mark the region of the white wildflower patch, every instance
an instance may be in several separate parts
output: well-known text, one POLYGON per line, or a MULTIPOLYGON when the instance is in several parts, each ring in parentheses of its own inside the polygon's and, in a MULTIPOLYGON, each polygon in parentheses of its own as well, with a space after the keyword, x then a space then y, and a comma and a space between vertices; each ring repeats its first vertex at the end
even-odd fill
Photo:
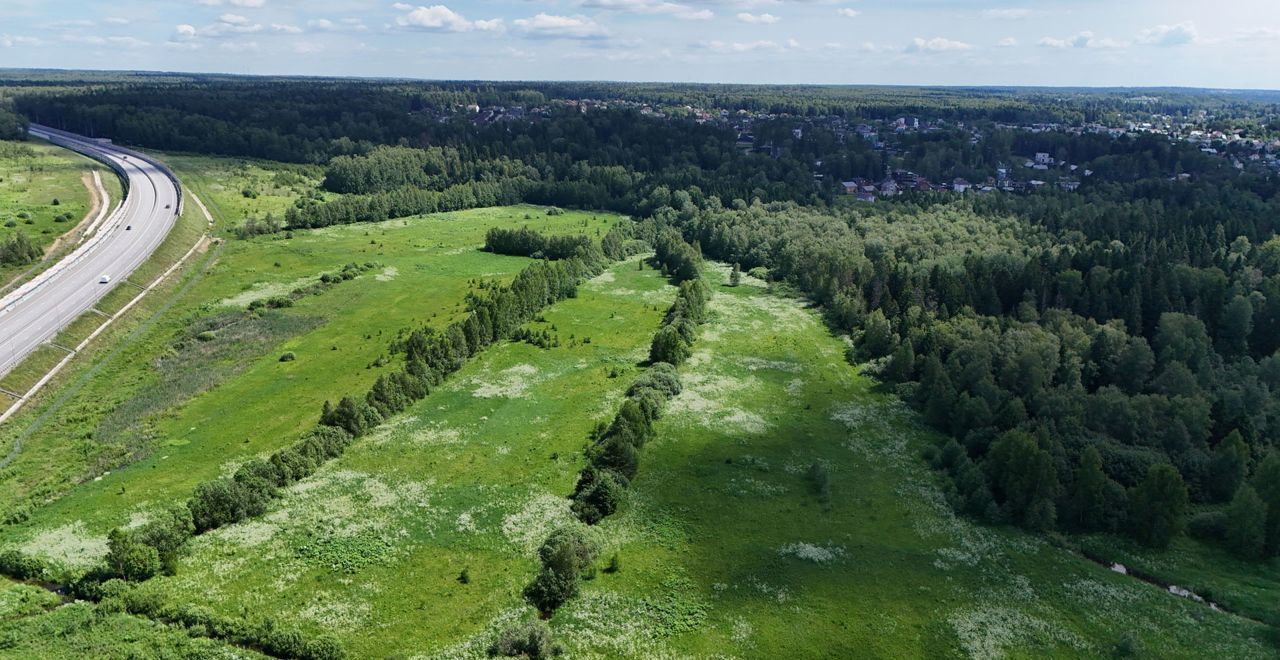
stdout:
POLYGON ((748 586, 753 590, 758 592, 767 598, 781 604, 785 603, 791 599, 791 593, 785 586, 776 586, 753 577, 748 580, 748 586))
POLYGON ((466 439, 462 430, 445 426, 437 423, 433 423, 424 427, 416 429, 404 434, 396 441, 416 447, 428 447, 465 444, 466 439))
POLYGON ((708 308, 726 328, 732 328, 734 332, 758 333, 763 332, 786 334, 802 330, 817 323, 816 317, 804 308, 800 301, 772 295, 738 296, 733 295, 719 295, 711 298, 708 308))
POLYGON ((268 542, 273 538, 279 529, 278 525, 262 520, 252 520, 240 524, 225 526, 209 533, 229 543, 242 547, 256 547, 268 542))
POLYGON ((713 368, 709 367, 702 372, 695 371, 682 376, 684 390, 669 404, 672 414, 686 414, 685 421, 721 431, 727 429, 752 434, 765 433, 771 426, 759 413, 723 403, 741 398, 741 393, 761 388, 761 381, 753 376, 737 377, 720 373, 706 373, 713 368))
MULTIPOLYGON (((729 284, 732 271, 732 265, 721 262, 705 262, 706 267, 718 276, 724 284, 729 284)), ((767 288, 768 284, 766 281, 750 275, 745 271, 740 270, 739 286, 751 286, 761 288, 767 288)))
POLYGON ((374 276, 375 281, 386 282, 394 280, 398 276, 399 272, 398 268, 392 266, 388 266, 383 269, 383 271, 374 276))
POLYGON ((264 300, 275 297, 287 295, 296 289, 317 282, 318 276, 305 276, 289 282, 257 282, 239 294, 222 299, 219 303, 226 306, 237 307, 245 307, 258 300, 264 300))
POLYGON ((456 521, 457 530, 461 532, 473 533, 477 531, 477 527, 471 512, 467 511, 460 514, 456 521))
POLYGON ((361 601, 352 602, 351 594, 344 594, 340 600, 327 592, 319 592, 308 606, 297 613, 299 618, 313 622, 328 630, 348 631, 362 626, 368 622, 371 607, 367 602, 361 601))
POLYGON ((585 650, 607 657, 676 657, 664 642, 667 638, 701 629, 710 608, 693 583, 684 578, 672 577, 641 597, 625 595, 609 591, 592 590, 579 595, 557 613, 558 631, 572 648, 585 650))
POLYGON ((490 658, 487 652, 488 647, 493 643, 504 629, 518 621, 528 614, 528 606, 522 606, 504 610, 491 619, 485 627, 477 634, 457 644, 430 653, 413 656, 411 660, 478 660, 490 658))
POLYGON ((482 380, 480 376, 474 377, 471 382, 476 386, 472 393, 477 398, 522 398, 529 387, 539 381, 535 378, 539 373, 538 367, 528 364, 519 364, 503 370, 494 376, 492 380, 482 380))
POLYGON ((763 496, 768 497, 780 495, 789 492, 787 488, 779 484, 770 483, 753 477, 733 477, 726 483, 725 488, 728 494, 739 497, 763 496))
POLYGON ((1072 582, 1064 583, 1065 590, 1075 598, 1090 606, 1127 604, 1135 601, 1138 597, 1133 590, 1117 585, 1105 583, 1097 580, 1083 578, 1072 582))
POLYGON ((624 287, 608 287, 603 290, 611 295, 641 302, 647 305, 669 306, 674 296, 672 288, 668 287, 642 291, 624 287))
POLYGON ((800 391, 800 389, 804 387, 805 381, 800 378, 796 378, 787 382, 785 386, 786 393, 795 394, 800 391))
POLYGON ((752 371, 763 370, 775 370, 790 373, 799 373, 803 372, 803 367, 798 363, 792 361, 774 360, 769 360, 751 356, 738 359, 738 363, 752 371))
POLYGON ((124 529, 131 530, 140 528, 150 522, 152 517, 150 511, 141 510, 131 512, 129 521, 124 525, 124 529))
POLYGON ((755 413, 741 409, 732 409, 725 415, 721 417, 721 421, 735 428, 748 433, 757 434, 763 434, 769 427, 768 422, 762 417, 755 413))
POLYGON ((89 533, 81 520, 40 532, 19 548, 23 553, 46 560, 59 566, 71 569, 87 569, 106 556, 108 547, 105 535, 99 536, 89 533))
POLYGON ((562 526, 573 523, 577 519, 572 515, 569 499, 543 492, 530 497, 521 510, 504 517, 501 527, 503 535, 527 554, 533 555, 552 531, 562 526))
POLYGON ((1015 609, 1003 607, 991 607, 958 611, 948 617, 948 622, 957 634, 962 647, 970 657, 979 660, 1005 658, 1012 649, 1043 648, 1057 645, 1068 646, 1080 653, 1091 649, 1086 641, 1071 632, 1015 609))
POLYGON ((805 542, 798 542, 782 546, 779 550, 779 554, 784 557, 791 557, 819 564, 825 564, 833 562, 844 557, 846 553, 845 547, 832 544, 825 545, 817 545, 805 542))

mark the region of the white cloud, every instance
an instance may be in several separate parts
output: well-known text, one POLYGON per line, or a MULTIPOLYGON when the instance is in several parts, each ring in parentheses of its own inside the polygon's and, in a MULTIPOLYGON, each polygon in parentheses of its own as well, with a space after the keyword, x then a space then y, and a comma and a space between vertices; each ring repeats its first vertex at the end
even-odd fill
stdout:
POLYGON ((1246 29, 1237 31, 1235 38, 1242 41, 1268 40, 1280 40, 1280 29, 1263 27, 1263 28, 1246 29))
POLYGON ((396 25, 408 29, 443 32, 465 32, 475 30, 501 30, 502 19, 471 21, 444 5, 422 6, 415 7, 402 3, 396 3, 393 8, 407 13, 395 19, 396 25))
POLYGON ((982 17, 988 19, 1003 19, 1007 20, 1016 19, 1023 19, 1032 15, 1032 10, 1024 8, 1005 8, 1001 9, 988 9, 981 12, 982 17))
POLYGON ((1061 49, 1071 48, 1114 49, 1128 47, 1127 43, 1108 38, 1096 38, 1092 31, 1083 31, 1073 36, 1065 38, 1045 37, 1038 41, 1038 45, 1045 47, 1061 49))
POLYGON ((129 19, 118 17, 110 16, 112 17, 106 17, 102 19, 104 23, 114 25, 126 25, 130 23, 129 19))
POLYGON ((241 26, 249 25, 250 21, 245 17, 240 15, 227 13, 228 14, 223 14, 219 17, 219 21, 228 25, 241 26))
POLYGON ((697 9, 688 5, 664 0, 582 0, 581 5, 587 8, 622 12, 627 13, 656 15, 661 14, 669 15, 686 20, 705 20, 715 17, 712 11, 705 9, 697 9))
POLYGON ((38 38, 18 35, 0 34, 0 47, 6 48, 23 47, 31 47, 40 46, 45 43, 38 38))
POLYGON ((193 39, 197 36, 197 30, 194 26, 187 24, 180 24, 175 27, 171 41, 181 41, 193 39))
POLYGON ((736 17, 741 22, 753 24, 773 24, 781 21, 780 17, 768 13, 754 14, 743 12, 737 14, 736 17))
POLYGON ((782 50, 782 46, 775 42, 770 40, 759 40, 748 42, 726 42, 715 40, 705 44, 708 48, 714 51, 722 53, 742 53, 765 50, 766 51, 778 51, 782 50))
POLYGON ((270 27, 272 31, 280 33, 291 34, 299 34, 303 32, 302 28, 295 25, 287 24, 272 24, 270 27))
POLYGON ((564 39, 600 39, 609 36, 608 31, 588 17, 582 16, 563 16, 540 13, 533 17, 525 19, 516 19, 514 23, 523 35, 533 38, 564 39))
POLYGON ((220 49, 231 52, 256 52, 260 50, 260 46, 257 41, 237 42, 233 42, 229 41, 219 44, 220 49))
POLYGON ((844 17, 849 18, 854 18, 860 15, 860 11, 850 8, 837 8, 837 14, 844 17))
POLYGON ((260 8, 266 5, 266 0, 196 0, 197 4, 208 6, 221 6, 225 4, 236 7, 245 8, 260 8))
POLYGON ((1147 45, 1166 46, 1177 46, 1190 44, 1196 42, 1199 38, 1197 29, 1191 21, 1170 25, 1159 25, 1152 28, 1145 29, 1140 32, 1137 39, 1138 43, 1147 45))
POLYGON ((331 20, 325 19, 312 19, 307 22, 307 27, 313 30, 326 31, 334 30, 337 26, 331 20))
POLYGON ((970 50, 972 46, 966 43, 940 37, 936 37, 927 40, 922 38, 915 38, 904 50, 909 53, 929 53, 963 51, 970 50))

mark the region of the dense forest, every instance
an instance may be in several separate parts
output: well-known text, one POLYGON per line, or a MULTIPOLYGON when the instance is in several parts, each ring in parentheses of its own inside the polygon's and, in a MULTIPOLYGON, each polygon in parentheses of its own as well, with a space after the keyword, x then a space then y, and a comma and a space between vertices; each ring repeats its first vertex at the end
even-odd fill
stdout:
MULTIPOLYGON (((1280 296, 1280 176, 1257 163, 1236 165, 1197 146, 1157 135, 1014 130, 996 122, 1102 122, 1130 116, 1134 109, 1182 118, 1209 112, 1219 124, 1265 139, 1280 127, 1274 98, 1263 93, 1208 96, 1175 89, 1138 101, 1130 91, 782 87, 249 80, 194 77, 177 81, 137 81, 17 95, 14 106, 32 121, 148 147, 323 164, 331 200, 301 199, 274 230, 310 228, 517 202, 625 212, 645 221, 643 234, 674 281, 682 282, 681 303, 654 339, 653 361, 680 364, 703 311, 698 265, 703 255, 748 269, 821 305, 833 329, 853 336, 850 359, 872 371, 950 438, 923 459, 948 478, 954 508, 981 519, 1042 530, 1115 532, 1161 547, 1185 530, 1251 558, 1280 555, 1280 296), (835 182, 905 168, 936 180, 989 177, 999 164, 1043 152, 1092 174, 1076 191, 1047 187, 1020 194, 911 193, 868 206, 839 195, 835 182), (904 114, 973 124, 904 135, 886 150, 803 118, 887 119, 904 114), (636 103, 775 113, 754 123, 755 138, 772 149, 740 148, 738 132, 727 122, 701 121, 675 107, 660 115, 640 111, 636 103), (468 104, 521 106, 526 115, 485 123, 455 108, 468 104), (610 101, 588 111, 567 101, 580 98, 610 101)), ((574 510, 589 523, 609 513, 660 396, 634 403, 636 429, 602 429, 593 463, 580 482, 574 510), (610 438, 635 433, 627 448, 609 454, 610 438)), ((496 229, 488 235, 487 250, 559 260, 583 259, 587 241, 496 229)), ((465 359, 478 331, 487 343, 512 331, 458 327, 465 337, 420 337, 405 350, 445 361, 465 359)), ((356 435, 381 398, 326 409, 325 422, 356 435)), ((610 258, 621 256, 623 238, 614 236, 604 246, 610 258)))

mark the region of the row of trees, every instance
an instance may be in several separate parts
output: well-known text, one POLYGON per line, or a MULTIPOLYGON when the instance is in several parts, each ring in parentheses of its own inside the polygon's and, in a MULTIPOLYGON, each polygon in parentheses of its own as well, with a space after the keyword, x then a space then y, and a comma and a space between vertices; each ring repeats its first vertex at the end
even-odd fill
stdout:
MULTIPOLYGON (((587 462, 570 497, 572 510, 582 523, 594 525, 615 512, 630 482, 638 472, 640 451, 653 434, 653 425, 659 418, 667 402, 682 390, 673 362, 653 360, 648 370, 633 382, 614 419, 608 424, 600 424, 593 432, 586 454, 587 462)), ((524 590, 525 598, 542 613, 551 613, 577 594, 580 576, 591 564, 597 552, 595 545, 582 529, 564 528, 553 533, 539 551, 541 567, 535 578, 524 590)), ((692 264, 694 278, 680 281, 680 291, 654 341, 675 324, 688 328, 690 343, 697 324, 701 322, 707 294, 699 278, 696 259, 692 264)), ((679 239, 677 234, 663 232, 657 242, 664 245, 656 258, 668 273, 680 272, 681 260, 690 255, 667 242, 679 239)))
MULTIPOLYGON (((527 227, 523 227, 512 229, 494 226, 487 230, 484 250, 500 254, 550 259, 555 260, 564 259, 584 253, 592 248, 591 238, 585 235, 545 235, 527 227)), ((619 243, 616 235, 609 241, 611 245, 619 243)))

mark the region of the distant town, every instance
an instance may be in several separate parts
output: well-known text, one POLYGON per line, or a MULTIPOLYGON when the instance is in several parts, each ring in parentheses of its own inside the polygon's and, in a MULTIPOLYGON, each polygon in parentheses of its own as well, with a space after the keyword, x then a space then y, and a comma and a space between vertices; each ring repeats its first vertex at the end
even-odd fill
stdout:
MULTIPOLYGON (((1264 139, 1248 136, 1243 129, 1229 130, 1210 128, 1213 119, 1202 111, 1191 117, 1138 113, 1118 126, 1092 122, 1075 125, 1060 123, 988 123, 982 127, 967 122, 906 116, 885 120, 851 120, 842 116, 803 116, 758 111, 696 108, 691 106, 660 106, 629 100, 578 99, 553 101, 534 107, 465 105, 435 112, 436 120, 446 122, 465 115, 476 125, 550 118, 554 106, 577 108, 584 112, 628 108, 648 117, 688 120, 731 128, 737 135, 736 145, 743 151, 780 158, 787 148, 777 141, 757 137, 758 126, 791 123, 791 136, 798 142, 813 128, 831 132, 841 144, 856 138, 890 159, 901 154, 901 137, 919 133, 961 132, 967 134, 971 145, 979 145, 989 131, 1022 131, 1034 134, 1053 133, 1072 136, 1105 135, 1113 139, 1139 135, 1155 135, 1197 146, 1201 153, 1226 160, 1235 169, 1243 172, 1252 167, 1280 171, 1280 138, 1264 139)), ((1021 193, 1049 187, 1075 192, 1095 172, 1049 152, 1032 152, 998 163, 984 179, 972 180, 959 176, 933 180, 904 168, 888 167, 881 177, 852 177, 838 181, 837 191, 866 203, 910 193, 1021 193)), ((817 183, 828 186, 819 170, 824 163, 818 159, 812 163, 817 183)), ((1170 172, 1169 180, 1186 181, 1194 176, 1187 172, 1170 172)))

